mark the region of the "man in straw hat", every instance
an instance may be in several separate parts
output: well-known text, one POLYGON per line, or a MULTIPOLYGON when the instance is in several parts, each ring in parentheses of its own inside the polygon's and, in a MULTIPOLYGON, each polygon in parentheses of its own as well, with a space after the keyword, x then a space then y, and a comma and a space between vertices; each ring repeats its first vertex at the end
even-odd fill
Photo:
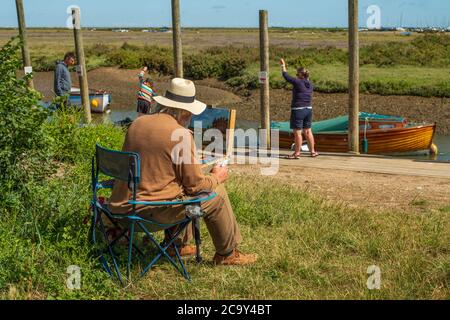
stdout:
MULTIPOLYGON (((187 128, 193 115, 201 114, 206 108, 205 104, 195 99, 196 90, 193 82, 186 79, 176 78, 171 80, 169 88, 164 96, 154 97, 158 104, 157 113, 141 117, 135 120, 128 130, 123 148, 124 151, 130 151, 139 153, 141 158, 141 180, 137 194, 137 198, 142 201, 172 200, 178 198, 195 195, 202 191, 215 191, 218 195, 213 199, 205 202, 201 205, 205 212, 204 219, 214 244, 216 253, 213 259, 214 263, 220 265, 246 265, 256 262, 256 255, 242 253, 236 248, 241 241, 241 234, 226 191, 223 184, 226 180, 228 175, 226 167, 216 166, 209 175, 204 175, 200 164, 196 158, 196 152, 194 140, 191 132, 187 128), (179 137, 183 137, 184 143, 180 143, 179 137)), ((143 208, 138 210, 141 217, 168 224, 181 220, 185 217, 184 206, 172 207, 143 208)), ((127 203, 130 196, 130 192, 126 183, 118 181, 114 187, 110 201, 109 208, 115 214, 125 214, 131 211, 131 206, 127 203)), ((195 255, 196 247, 188 244, 191 237, 191 228, 187 228, 187 232, 179 241, 181 256, 195 255)))

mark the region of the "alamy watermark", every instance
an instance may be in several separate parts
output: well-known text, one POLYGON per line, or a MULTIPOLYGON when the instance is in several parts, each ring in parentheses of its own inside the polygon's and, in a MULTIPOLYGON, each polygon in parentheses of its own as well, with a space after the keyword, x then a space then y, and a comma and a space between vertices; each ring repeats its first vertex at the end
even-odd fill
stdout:
POLYGON ((372 265, 367 268, 367 274, 369 274, 370 275, 367 280, 366 284, 368 289, 371 290, 380 290, 381 288, 381 271, 380 267, 375 265, 372 265))
POLYGON ((66 280, 66 285, 68 289, 73 290, 80 290, 81 286, 81 269, 79 266, 75 265, 71 265, 67 268, 66 272, 68 276, 66 280))
POLYGON ((81 17, 81 10, 79 6, 75 5, 71 5, 66 8, 66 12, 68 15, 66 22, 66 26, 68 29, 72 29, 77 28, 75 29, 80 29, 81 25, 80 20, 75 20, 75 18, 73 15, 73 9, 78 10, 79 10, 81 17))
POLYGON ((369 5, 366 12, 369 16, 367 20, 367 28, 371 30, 376 28, 376 30, 381 29, 381 8, 377 5, 369 5))

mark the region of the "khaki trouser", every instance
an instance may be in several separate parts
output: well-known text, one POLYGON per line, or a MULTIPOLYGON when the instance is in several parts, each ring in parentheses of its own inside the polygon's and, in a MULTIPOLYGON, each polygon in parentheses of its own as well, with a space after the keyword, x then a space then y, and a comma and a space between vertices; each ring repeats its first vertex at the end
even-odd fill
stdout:
MULTIPOLYGON (((203 219, 212 238, 216 251, 220 255, 226 255, 233 251, 242 240, 239 228, 230 203, 227 192, 223 185, 219 185, 215 191, 218 195, 211 200, 203 202, 201 206, 205 213, 203 219)), ((164 224, 170 224, 185 219, 185 210, 184 206, 172 207, 146 208, 139 211, 138 216, 144 219, 151 220, 164 224)), ((186 232, 180 236, 178 244, 185 244, 192 239, 192 228, 190 225, 186 228, 186 232)), ((156 231, 158 228, 152 228, 151 231, 156 231)))

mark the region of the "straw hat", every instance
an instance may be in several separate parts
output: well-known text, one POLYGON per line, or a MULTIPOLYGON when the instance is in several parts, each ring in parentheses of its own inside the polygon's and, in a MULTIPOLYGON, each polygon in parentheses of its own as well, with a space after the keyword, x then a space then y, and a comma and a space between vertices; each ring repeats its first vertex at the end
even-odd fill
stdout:
POLYGON ((161 105, 168 107, 181 109, 186 110, 190 112, 195 115, 201 114, 206 108, 206 104, 203 103, 195 99, 196 91, 195 86, 193 82, 189 80, 180 78, 175 78, 171 80, 169 88, 166 92, 165 96, 155 96, 154 100, 161 105))

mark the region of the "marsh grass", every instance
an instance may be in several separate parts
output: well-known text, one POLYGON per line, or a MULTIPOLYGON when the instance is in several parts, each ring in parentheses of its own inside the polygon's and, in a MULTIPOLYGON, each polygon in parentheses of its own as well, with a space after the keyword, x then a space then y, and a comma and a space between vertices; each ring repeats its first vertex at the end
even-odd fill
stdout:
MULTIPOLYGON (((394 34, 372 33, 363 33, 364 44, 361 49, 361 92, 385 95, 407 95, 429 97, 450 97, 450 59, 448 53, 450 49, 450 35, 415 35, 409 38, 394 34)), ((278 60, 284 56, 292 72, 297 67, 303 66, 311 69, 317 91, 327 93, 348 92, 348 51, 331 42, 326 46, 319 44, 330 39, 345 41, 346 33, 339 30, 330 31, 326 30, 289 30, 274 29, 271 34, 275 39, 286 41, 298 38, 304 40, 318 42, 310 47, 286 47, 278 45, 270 47, 271 71, 271 88, 284 88, 288 87, 279 75, 278 60)), ((259 51, 256 46, 224 45, 209 47, 192 45, 186 47, 184 59, 186 76, 194 80, 209 78, 216 78, 226 82, 232 87, 244 89, 254 89, 258 87, 259 51)), ((144 64, 149 64, 152 70, 161 74, 173 74, 173 61, 171 49, 158 41, 152 43, 131 40, 140 35, 134 33, 127 43, 113 38, 107 42, 94 36, 95 32, 89 36, 91 40, 86 47, 87 68, 91 70, 102 67, 113 66, 130 69, 139 68, 144 64)), ((35 44, 31 49, 34 71, 52 71, 56 60, 61 58, 67 49, 61 45, 55 45, 54 40, 46 40, 49 45, 35 44)), ((255 30, 215 30, 216 36, 238 36, 240 31, 243 37, 255 30)), ((188 34, 197 34, 195 30, 188 30, 188 34)), ((211 30, 204 30, 200 32, 211 32, 211 30)), ((43 34, 51 31, 42 30, 43 34)))
MULTIPOLYGON (((403 65, 384 67, 378 67, 374 65, 363 65, 360 69, 360 88, 361 92, 374 94, 387 95, 408 95, 428 97, 450 97, 450 69, 430 67, 409 66, 403 65)), ((313 64, 307 68, 311 71, 311 79, 315 86, 317 92, 331 93, 344 92, 348 92, 348 65, 338 63, 336 64, 313 64)), ((229 79, 227 83, 232 86, 244 89, 255 89, 259 87, 258 78, 259 66, 254 64, 248 67, 242 76, 229 79)), ((272 63, 270 66, 270 86, 275 89, 286 88, 292 88, 283 78, 278 64, 272 63)), ((295 66, 291 65, 288 69, 291 76, 295 76, 296 71, 295 66)))

